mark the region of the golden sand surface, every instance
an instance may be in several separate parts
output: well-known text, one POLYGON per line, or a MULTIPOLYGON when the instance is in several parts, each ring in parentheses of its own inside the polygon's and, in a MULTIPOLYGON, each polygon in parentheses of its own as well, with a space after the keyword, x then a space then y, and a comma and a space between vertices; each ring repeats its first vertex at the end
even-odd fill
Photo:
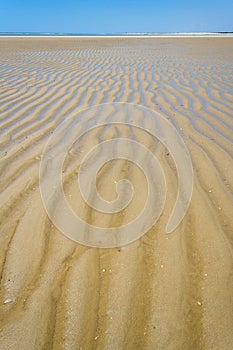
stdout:
MULTIPOLYGON (((233 152, 232 142, 233 128, 233 81, 232 76, 233 38, 18 38, 0 38, 0 256, 1 278, 0 301, 0 350, 7 350, 66 350, 144 350, 233 350, 233 152), (194 170, 194 186, 189 209, 179 226, 171 234, 165 235, 165 228, 176 199, 177 189, 177 171, 170 153, 162 144, 141 131, 135 131, 129 126, 100 127, 87 134, 82 141, 82 150, 86 151, 99 142, 119 136, 134 138, 150 148, 156 155, 165 173, 168 190, 165 207, 157 223, 144 235, 133 243, 119 248, 105 249, 85 246, 71 240, 61 233, 49 218, 42 202, 39 185, 39 169, 44 147, 53 130, 69 115, 75 116, 83 107, 112 102, 128 102, 145 106, 163 114, 179 132, 189 150, 194 170)), ((72 206, 87 222, 107 227, 124 225, 137 215, 146 199, 145 179, 141 171, 135 165, 123 160, 116 160, 104 166, 98 174, 98 191, 107 200, 115 199, 114 181, 125 177, 134 183, 135 195, 127 210, 122 214, 105 215, 87 206, 78 192, 75 158, 79 151, 75 147, 67 156, 63 171, 65 192, 72 206)))

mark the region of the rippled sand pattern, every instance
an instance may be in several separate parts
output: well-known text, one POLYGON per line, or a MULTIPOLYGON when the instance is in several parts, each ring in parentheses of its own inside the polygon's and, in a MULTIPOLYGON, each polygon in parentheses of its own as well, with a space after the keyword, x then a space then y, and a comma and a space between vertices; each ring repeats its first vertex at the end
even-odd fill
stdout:
MULTIPOLYGON (((0 38, 0 45, 0 230, 0 255, 1 277, 0 304, 0 349, 21 350, 44 349, 91 350, 95 349, 116 350, 141 349, 176 350, 233 350, 233 343, 233 154, 232 140, 233 130, 233 80, 232 75, 233 39, 225 38, 101 39, 78 38, 66 39, 38 38, 16 39, 0 38), (121 135, 137 139, 155 152, 165 172, 168 189, 165 208, 156 225, 139 240, 123 248, 105 249, 89 248, 73 242, 60 233, 49 219, 41 201, 39 186, 39 168, 42 152, 48 138, 59 123, 84 107, 107 102, 129 102, 143 105, 160 112, 176 127, 186 144, 192 159, 194 170, 194 188, 189 210, 179 227, 170 235, 164 235, 165 228, 177 195, 177 177, 175 165, 168 151, 159 142, 128 127, 101 128, 82 140, 82 150, 89 149, 94 143, 121 135)), ((99 192, 108 200, 115 198, 114 180, 125 176, 135 183, 135 196, 127 214, 104 217, 85 206, 76 190, 75 156, 79 149, 74 147, 69 153, 64 169, 65 192, 71 203, 86 221, 107 227, 125 224, 140 212, 141 204, 146 200, 143 175, 131 163, 116 161, 102 169, 98 177, 99 192)))

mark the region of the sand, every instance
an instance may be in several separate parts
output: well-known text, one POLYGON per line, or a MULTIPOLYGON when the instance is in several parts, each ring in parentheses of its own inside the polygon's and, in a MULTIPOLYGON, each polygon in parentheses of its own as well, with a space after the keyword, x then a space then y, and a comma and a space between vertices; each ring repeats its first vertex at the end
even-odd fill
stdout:
MULTIPOLYGON (((0 39, 0 145, 0 255, 1 277, 0 306, 0 349, 22 350, 43 349, 91 350, 95 349, 118 350, 138 349, 233 350, 233 205, 232 139, 233 119, 232 76, 233 38, 1 38, 0 39), (142 237, 129 245, 110 249, 87 247, 65 237, 50 220, 42 203, 39 185, 39 169, 45 145, 58 124, 70 115, 75 116, 83 107, 112 102, 125 102, 140 104, 160 113, 178 130, 191 156, 194 174, 193 193, 187 213, 177 228, 169 235, 164 234, 177 194, 177 171, 170 153, 162 144, 148 135, 127 126, 99 127, 81 141, 82 153, 100 142, 117 136, 132 137, 145 145, 155 153, 165 173, 168 190, 164 209, 157 223, 142 237)), ((122 174, 135 184, 135 197, 127 210, 120 214, 107 215, 97 212, 84 204, 77 188, 76 160, 79 149, 74 147, 64 165, 64 188, 71 205, 87 222, 109 228, 127 223, 140 211, 146 198, 145 180, 141 171, 131 163, 119 160, 105 166, 98 175, 98 190, 108 201, 115 198, 114 180, 122 179, 122 174)))

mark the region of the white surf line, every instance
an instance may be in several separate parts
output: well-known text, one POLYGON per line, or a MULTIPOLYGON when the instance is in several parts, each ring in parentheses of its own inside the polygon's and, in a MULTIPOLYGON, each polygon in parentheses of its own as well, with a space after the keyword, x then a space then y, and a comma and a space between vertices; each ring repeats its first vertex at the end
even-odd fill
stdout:
POLYGON ((103 35, 98 36, 92 35, 87 36, 79 35, 70 35, 72 36, 66 35, 68 36, 62 35, 39 35, 35 36, 27 35, 0 35, 0 38, 43 38, 41 39, 48 38, 63 38, 65 39, 70 38, 68 39, 77 38, 127 38, 139 38, 143 39, 150 38, 232 38, 233 34, 221 35, 222 34, 217 34, 215 35, 151 35, 145 36, 147 35, 142 35, 124 36, 126 35, 118 36, 103 35))

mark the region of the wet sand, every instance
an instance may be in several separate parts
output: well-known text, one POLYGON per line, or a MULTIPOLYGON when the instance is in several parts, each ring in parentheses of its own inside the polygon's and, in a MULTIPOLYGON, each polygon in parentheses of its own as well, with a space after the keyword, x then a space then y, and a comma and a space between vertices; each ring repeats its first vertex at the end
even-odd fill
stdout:
MULTIPOLYGON (((233 38, 64 38, 0 38, 0 255, 1 277, 0 304, 0 350, 64 349, 73 350, 124 350, 129 349, 233 350, 233 178, 232 145, 233 117, 232 76, 233 38), (177 175, 175 165, 170 154, 162 144, 146 135, 129 127, 98 128, 81 140, 82 153, 99 142, 119 136, 132 137, 146 145, 155 153, 165 173, 168 189, 165 207, 157 223, 137 241, 121 248, 101 249, 87 247, 70 240, 60 233, 48 217, 42 202, 39 187, 39 169, 44 147, 53 130, 68 116, 75 115, 84 107, 111 102, 127 102, 143 105, 161 113, 177 128, 190 153, 194 171, 194 188, 189 208, 183 220, 173 233, 165 235, 165 228, 177 196, 177 175)), ((77 189, 76 158, 78 151, 74 146, 64 165, 64 188, 71 205, 87 222, 108 227, 125 224, 137 215, 146 199, 143 174, 132 165, 119 160, 102 169, 98 177, 99 193, 108 200, 115 198, 114 181, 125 176, 135 184, 135 197, 124 215, 102 215, 84 204, 77 189)))

